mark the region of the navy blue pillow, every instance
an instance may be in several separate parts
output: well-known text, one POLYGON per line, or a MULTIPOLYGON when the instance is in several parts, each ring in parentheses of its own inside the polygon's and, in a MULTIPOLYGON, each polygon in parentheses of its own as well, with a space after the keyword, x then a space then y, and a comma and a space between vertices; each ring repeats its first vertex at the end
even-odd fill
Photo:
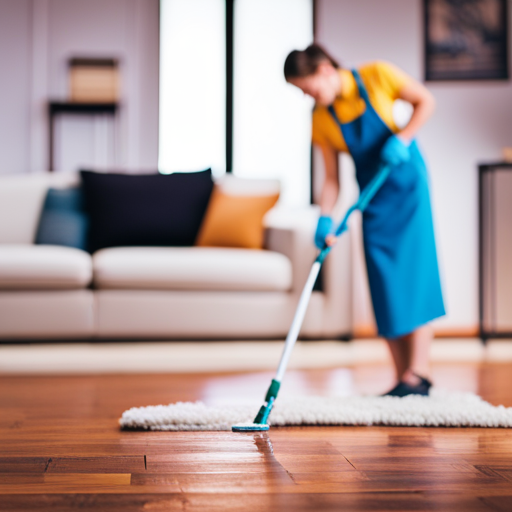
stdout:
POLYGON ((67 246, 86 250, 87 246, 87 241, 88 219, 84 209, 84 202, 81 188, 57 189, 50 188, 47 193, 40 218, 35 241, 36 244, 46 244, 67 246))
POLYGON ((213 187, 213 182, 210 169, 201 172, 187 173, 133 175, 129 174, 97 173, 90 171, 81 171, 86 209, 90 220, 89 239, 89 250, 93 252, 102 248, 120 246, 193 246, 208 204, 213 187))

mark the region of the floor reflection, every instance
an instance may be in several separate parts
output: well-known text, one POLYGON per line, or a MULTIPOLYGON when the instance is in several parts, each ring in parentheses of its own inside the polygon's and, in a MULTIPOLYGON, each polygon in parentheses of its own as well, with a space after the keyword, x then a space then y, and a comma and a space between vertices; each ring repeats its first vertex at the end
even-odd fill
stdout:
POLYGON ((268 434, 268 433, 264 432, 260 432, 262 433, 257 433, 253 434, 253 439, 257 449, 259 453, 261 453, 265 457, 269 457, 273 460, 275 460, 273 446, 268 434))
MULTIPOLYGON (((291 370, 284 376, 279 396, 291 398, 309 396, 321 396, 325 397, 369 395, 379 395, 391 388, 395 383, 394 369, 388 364, 376 364, 341 368, 305 370, 291 370)), ((512 398, 507 387, 503 387, 503 382, 508 380, 509 365, 493 365, 492 371, 483 363, 440 363, 433 365, 432 374, 435 387, 453 391, 464 391, 478 394, 495 405, 512 406, 512 398)), ((254 404, 259 407, 274 374, 270 372, 257 372, 216 375, 204 380, 198 398, 209 405, 242 404, 254 404)))

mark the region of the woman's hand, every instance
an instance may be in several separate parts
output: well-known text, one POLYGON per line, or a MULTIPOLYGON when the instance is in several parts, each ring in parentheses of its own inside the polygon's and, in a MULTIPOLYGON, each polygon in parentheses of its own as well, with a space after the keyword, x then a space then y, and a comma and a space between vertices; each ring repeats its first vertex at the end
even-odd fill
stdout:
POLYGON ((314 239, 315 244, 319 249, 323 249, 326 242, 326 238, 331 234, 333 226, 333 222, 331 217, 323 215, 319 217, 315 234, 314 239))
POLYGON ((332 233, 333 229, 333 223, 332 219, 328 216, 320 216, 318 221, 314 239, 316 247, 320 249, 323 249, 325 245, 331 247, 335 245, 337 241, 337 237, 332 233))
POLYGON ((325 242, 327 246, 331 247, 335 246, 338 240, 338 238, 333 234, 331 234, 326 237, 325 242))
POLYGON ((386 142, 382 148, 380 156, 382 161, 387 165, 396 166, 400 164, 409 160, 410 156, 408 144, 403 141, 399 136, 393 135, 388 138, 386 142))

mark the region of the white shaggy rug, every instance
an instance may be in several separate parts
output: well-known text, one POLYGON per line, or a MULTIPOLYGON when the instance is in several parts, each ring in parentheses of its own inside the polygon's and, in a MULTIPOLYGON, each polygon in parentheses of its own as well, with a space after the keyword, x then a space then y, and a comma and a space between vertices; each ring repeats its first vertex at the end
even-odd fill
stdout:
MULTIPOLYGON (((278 399, 270 417, 270 425, 277 426, 320 425, 370 425, 448 427, 512 427, 512 408, 491 405, 472 393, 459 393, 433 389, 429 397, 409 396, 404 398, 388 397, 310 397, 278 399)), ((231 430, 232 424, 252 422, 261 404, 237 404, 222 406, 208 406, 201 402, 179 402, 174 404, 133 408, 124 412, 120 420, 121 428, 161 431, 209 430, 231 430)))

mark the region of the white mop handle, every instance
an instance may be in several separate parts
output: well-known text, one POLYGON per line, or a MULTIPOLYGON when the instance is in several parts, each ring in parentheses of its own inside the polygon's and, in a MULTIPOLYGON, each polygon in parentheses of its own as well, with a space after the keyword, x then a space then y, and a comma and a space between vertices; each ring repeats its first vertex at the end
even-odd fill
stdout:
POLYGON ((311 269, 310 273, 300 297, 299 303, 290 329, 286 339, 285 345, 276 374, 275 380, 281 382, 282 379, 286 370, 291 353, 299 334, 307 309, 312 291, 321 267, 321 262, 315 261, 311 269))

